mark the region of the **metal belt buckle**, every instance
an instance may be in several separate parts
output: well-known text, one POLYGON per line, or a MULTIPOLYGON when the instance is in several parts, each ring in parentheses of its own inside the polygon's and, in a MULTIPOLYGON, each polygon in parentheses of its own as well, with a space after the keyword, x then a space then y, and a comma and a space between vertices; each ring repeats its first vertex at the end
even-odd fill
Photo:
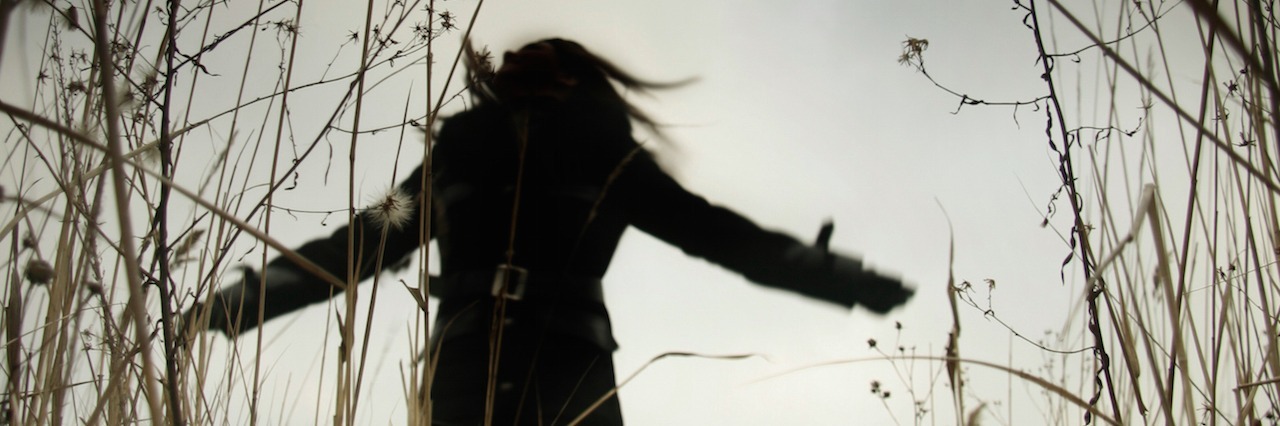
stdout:
POLYGON ((528 273, 527 269, 512 265, 501 264, 497 266, 491 292, 494 297, 501 297, 509 300, 518 301, 524 297, 526 286, 528 273))

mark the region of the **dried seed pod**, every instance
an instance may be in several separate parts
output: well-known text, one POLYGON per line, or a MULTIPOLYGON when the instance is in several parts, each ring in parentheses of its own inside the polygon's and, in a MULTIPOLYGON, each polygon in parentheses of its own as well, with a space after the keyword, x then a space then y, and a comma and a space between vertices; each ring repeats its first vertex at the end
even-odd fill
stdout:
POLYGON ((183 241, 183 242, 174 249, 174 257, 179 259, 185 257, 198 242, 206 231, 202 229, 193 229, 183 241))
POLYGON ((83 283, 84 289, 91 294, 96 296, 100 296, 104 295, 104 289, 102 285, 96 281, 88 280, 83 283))
POLYGON ((32 259, 27 262, 25 273, 25 278, 34 284, 41 285, 47 284, 54 278, 55 272, 52 266, 46 261, 39 259, 32 259))

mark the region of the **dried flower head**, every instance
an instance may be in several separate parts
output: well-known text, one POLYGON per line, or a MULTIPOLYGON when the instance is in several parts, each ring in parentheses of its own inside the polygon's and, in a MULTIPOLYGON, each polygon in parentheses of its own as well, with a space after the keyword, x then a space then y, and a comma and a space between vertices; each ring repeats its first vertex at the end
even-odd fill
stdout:
POLYGON ((903 43, 903 51, 898 60, 899 64, 904 65, 911 65, 923 69, 923 59, 922 54, 928 47, 929 43, 927 39, 920 39, 909 37, 903 43))
POLYGON ((48 284, 54 278, 55 272, 53 268, 47 261, 39 259, 32 259, 27 262, 25 273, 25 277, 34 284, 41 285, 48 284))
POLYGON ((456 15, 455 15, 448 11, 445 11, 438 14, 440 22, 441 28, 447 31, 456 29, 456 15))
POLYGON ((486 46, 476 49, 472 46, 468 39, 466 52, 467 56, 469 77, 473 86, 479 86, 481 82, 486 82, 492 80, 496 71, 493 62, 493 56, 486 46))
POLYGON ((373 223, 382 229, 401 229, 410 219, 414 210, 412 203, 412 198, 398 187, 393 187, 384 195, 378 198, 365 212, 373 223))

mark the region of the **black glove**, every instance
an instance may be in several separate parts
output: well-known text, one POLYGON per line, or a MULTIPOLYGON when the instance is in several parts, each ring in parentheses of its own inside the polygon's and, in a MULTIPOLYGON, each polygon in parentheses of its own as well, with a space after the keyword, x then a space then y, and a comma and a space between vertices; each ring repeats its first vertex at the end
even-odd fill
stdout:
POLYGON ((866 268, 859 259, 830 252, 828 248, 833 226, 829 221, 823 227, 814 246, 797 244, 783 253, 784 274, 774 279, 763 277, 747 277, 763 284, 788 290, 810 297, 849 307, 861 305, 878 314, 884 314, 909 300, 914 294, 914 289, 904 286, 901 280, 866 268))
POLYGON ((860 261, 831 253, 829 249, 829 241, 834 230, 834 222, 826 221, 820 230, 815 245, 817 249, 825 251, 836 285, 848 285, 852 287, 855 302, 878 314, 884 314, 909 300, 914 294, 914 289, 906 287, 896 278, 887 277, 870 270, 864 269, 860 261))
POLYGON ((833 257, 831 273, 835 286, 847 286, 851 289, 854 302, 878 314, 885 314, 894 308, 907 302, 914 294, 914 289, 904 286, 899 279, 882 275, 874 271, 864 268, 861 262, 844 256, 828 254, 833 257))

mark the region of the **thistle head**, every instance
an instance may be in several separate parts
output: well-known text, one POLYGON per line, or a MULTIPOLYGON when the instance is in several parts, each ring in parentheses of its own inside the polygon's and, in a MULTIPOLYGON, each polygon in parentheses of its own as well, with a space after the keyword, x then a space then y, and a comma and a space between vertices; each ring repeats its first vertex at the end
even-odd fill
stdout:
POLYGON ((381 229, 389 229, 398 230, 408 223, 414 210, 411 197, 398 187, 393 187, 383 195, 377 198, 365 212, 371 220, 375 224, 381 229))

